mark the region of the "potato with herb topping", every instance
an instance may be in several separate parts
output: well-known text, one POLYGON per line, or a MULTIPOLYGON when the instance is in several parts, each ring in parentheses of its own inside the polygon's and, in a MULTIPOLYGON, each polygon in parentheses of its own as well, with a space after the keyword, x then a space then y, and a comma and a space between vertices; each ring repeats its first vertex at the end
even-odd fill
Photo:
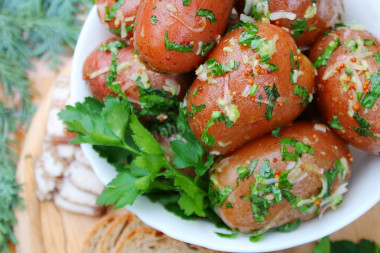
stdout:
POLYGON ((311 100, 314 84, 315 71, 311 63, 298 49, 293 39, 288 32, 274 25, 262 23, 247 23, 244 28, 236 30, 225 36, 217 47, 213 50, 205 64, 201 65, 196 72, 198 76, 190 88, 186 100, 186 110, 189 124, 194 134, 207 148, 213 155, 221 155, 226 154, 281 125, 289 123, 299 116, 311 100))
POLYGON ((136 29, 134 35, 134 45, 143 60, 147 62, 149 66, 158 71, 168 73, 181 73, 193 70, 202 63, 207 55, 220 39, 226 28, 233 5, 233 0, 216 1, 212 0, 201 0, 181 1, 163 0, 161 1, 142 1, 136 17, 136 29))
POLYGON ((216 207, 219 215, 226 224, 232 229, 247 233, 253 232, 252 240, 256 239, 270 229, 294 222, 305 221, 310 219, 329 208, 335 209, 342 201, 342 195, 346 192, 347 181, 350 176, 350 170, 351 166, 349 150, 345 143, 340 139, 325 125, 308 122, 300 122, 284 127, 280 132, 281 138, 268 135, 258 139, 246 145, 225 157, 212 167, 210 194, 211 201, 216 207))
POLYGON ((96 2, 98 13, 100 19, 107 27, 112 33, 122 38, 123 39, 127 39, 133 36, 135 18, 141 0, 126 0, 122 1, 112 0, 97 0, 96 2))
POLYGON ((313 42, 327 30, 332 28, 337 24, 343 22, 345 14, 342 0, 258 0, 241 0, 236 3, 236 8, 243 13, 241 18, 246 21, 251 20, 250 16, 256 21, 260 20, 265 22, 269 22, 288 29, 295 39, 298 46, 303 47, 311 46, 313 42))
POLYGON ((374 154, 380 154, 380 43, 373 35, 366 31, 357 28, 342 27, 331 33, 327 36, 319 40, 314 46, 311 53, 311 58, 314 62, 315 67, 318 68, 317 89, 317 95, 316 99, 321 115, 330 125, 339 136, 354 146, 367 152, 374 154))
MULTIPOLYGON (((146 67, 134 50, 133 46, 127 45, 123 42, 115 39, 111 39, 103 43, 88 56, 83 67, 83 79, 87 81, 91 92, 94 97, 99 100, 103 100, 108 95, 117 95, 109 89, 109 85, 116 83, 120 83, 120 87, 130 101, 137 105, 147 105, 149 101, 141 101, 141 95, 142 93, 147 99, 149 95, 157 95, 156 100, 160 103, 164 103, 163 98, 177 96, 179 101, 183 98, 189 85, 193 79, 190 75, 168 75, 155 72, 146 67), (115 57, 113 59, 113 52, 115 57)), ((157 110, 161 105, 157 105, 157 110)))

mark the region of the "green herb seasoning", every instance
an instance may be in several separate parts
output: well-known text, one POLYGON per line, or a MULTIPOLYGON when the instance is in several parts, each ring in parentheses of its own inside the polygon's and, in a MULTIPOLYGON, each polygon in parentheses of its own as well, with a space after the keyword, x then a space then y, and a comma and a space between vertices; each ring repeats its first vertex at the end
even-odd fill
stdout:
POLYGON ((206 18, 209 19, 211 24, 217 23, 215 22, 217 21, 215 16, 212 10, 204 9, 199 9, 196 14, 196 16, 201 16, 206 18))
POLYGON ((339 38, 334 39, 336 40, 330 42, 328 46, 325 50, 322 55, 317 58, 313 64, 315 68, 318 68, 322 66, 327 66, 328 61, 332 54, 335 50, 340 45, 340 41, 339 38))
POLYGON ((339 120, 337 116, 333 115, 333 121, 327 123, 330 125, 331 129, 332 128, 340 130, 344 130, 344 129, 339 120))
POLYGON ((168 35, 169 31, 166 31, 165 38, 165 46, 167 51, 171 51, 172 50, 185 53, 192 52, 193 52, 193 46, 189 45, 183 45, 173 42, 169 41, 168 35))
POLYGON ((299 19, 301 20, 297 20, 291 23, 291 25, 293 29, 293 37, 296 38, 300 37, 305 31, 307 28, 307 23, 305 19, 299 19))

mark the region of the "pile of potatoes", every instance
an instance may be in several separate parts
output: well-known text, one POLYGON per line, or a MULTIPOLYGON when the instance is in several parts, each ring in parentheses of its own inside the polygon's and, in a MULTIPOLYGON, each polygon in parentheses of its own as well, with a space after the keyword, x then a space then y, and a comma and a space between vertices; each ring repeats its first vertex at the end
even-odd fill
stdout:
MULTIPOLYGON (((342 196, 345 192, 353 158, 349 151, 347 144, 375 155, 380 154, 380 43, 374 36, 357 25, 348 26, 343 23, 345 16, 342 0, 240 0, 236 1, 192 0, 175 1, 171 0, 150 1, 144 0, 97 0, 99 17, 118 38, 106 41, 88 57, 83 68, 83 76, 95 98, 102 100, 108 95, 116 95, 107 84, 107 79, 112 69, 113 77, 120 85, 121 90, 139 109, 142 105, 139 100, 142 92, 150 89, 164 90, 166 95, 181 101, 190 127, 196 137, 217 160, 210 172, 210 199, 217 213, 231 229, 259 235, 272 228, 310 219, 330 208, 335 209, 342 201, 342 196), (297 120, 314 98, 319 112, 312 111, 314 122, 304 122, 297 120), (240 21, 232 19, 238 13, 240 21)), ((164 113, 158 119, 165 122, 169 114, 164 113)))

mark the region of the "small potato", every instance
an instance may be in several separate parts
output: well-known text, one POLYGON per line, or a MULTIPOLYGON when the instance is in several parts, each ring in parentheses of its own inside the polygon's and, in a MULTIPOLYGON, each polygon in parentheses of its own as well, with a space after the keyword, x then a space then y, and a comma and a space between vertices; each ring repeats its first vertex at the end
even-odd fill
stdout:
POLYGON ((367 152, 374 154, 380 154, 380 102, 379 98, 380 92, 380 43, 371 33, 361 30, 354 30, 350 28, 340 28, 321 39, 314 45, 311 53, 311 58, 318 69, 316 100, 321 114, 325 121, 329 123, 336 133, 342 138, 354 146, 367 152))
POLYGON ((246 145, 227 156, 213 166, 212 170, 210 192, 211 202, 216 205, 219 216, 232 229, 247 233, 255 231, 256 236, 264 233, 271 228, 277 227, 294 222, 298 220, 305 221, 310 219, 329 208, 335 209, 342 201, 342 194, 346 192, 347 181, 350 176, 350 170, 351 164, 349 150, 345 143, 340 139, 325 125, 308 122, 300 122, 286 127, 280 130, 281 138, 267 135, 246 145))
POLYGON ((136 14, 141 0, 125 0, 121 5, 118 3, 123 1, 109 0, 97 0, 96 3, 99 17, 101 21, 105 23, 108 29, 113 33, 123 39, 127 39, 133 36, 134 25, 136 14))
MULTIPOLYGON (((141 87, 145 89, 152 87, 156 89, 163 89, 170 95, 174 95, 181 99, 182 99, 187 90, 187 88, 192 80, 192 78, 187 75, 178 76, 180 75, 167 75, 154 72, 147 68, 141 61, 139 57, 134 51, 133 46, 129 46, 122 44, 124 48, 120 48, 117 57, 117 74, 115 82, 120 82, 120 86, 132 103, 139 104, 140 93, 137 87, 141 87)), ((103 100, 108 94, 113 94, 108 87, 106 81, 106 76, 110 74, 109 70, 112 60, 112 56, 109 50, 105 51, 101 48, 117 41, 113 39, 107 41, 89 55, 85 62, 83 69, 84 79, 88 82, 92 95, 99 100, 103 100)))
POLYGON ((196 72, 198 77, 191 86, 186 101, 188 121, 193 133, 207 148, 213 155, 221 155, 226 154, 254 139, 269 132, 280 125, 290 123, 300 115, 310 101, 313 92, 315 72, 311 63, 298 49, 293 39, 288 32, 274 25, 262 23, 255 23, 234 31, 224 37, 216 48, 211 53, 207 62, 199 67, 196 72))
POLYGON ((184 5, 186 1, 161 0, 163 1, 142 1, 137 14, 136 21, 137 23, 134 35, 134 44, 136 49, 143 60, 147 62, 149 66, 158 71, 168 73, 180 73, 191 71, 203 62, 208 53, 216 44, 220 39, 225 30, 233 5, 233 0, 216 1, 212 0, 191 0, 188 5, 184 5))
POLYGON ((288 29, 295 39, 298 46, 301 47, 308 47, 320 36, 327 30, 334 27, 335 24, 340 23, 344 21, 344 8, 342 0, 316 0, 316 4, 311 0, 281 0, 259 1, 253 1, 247 0, 245 1, 238 1, 235 6, 240 12, 244 12, 246 15, 253 16, 255 20, 269 21, 275 24, 288 29))

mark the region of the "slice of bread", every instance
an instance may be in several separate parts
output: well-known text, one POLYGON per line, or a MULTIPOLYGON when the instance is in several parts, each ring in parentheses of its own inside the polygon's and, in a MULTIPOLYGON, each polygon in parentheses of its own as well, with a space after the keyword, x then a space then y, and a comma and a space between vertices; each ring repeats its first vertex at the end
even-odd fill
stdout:
POLYGON ((116 245, 115 253, 212 253, 217 251, 211 250, 192 245, 182 242, 175 240, 156 230, 152 228, 139 228, 134 230, 128 234, 123 238, 121 238, 117 246, 116 245))
POLYGON ((112 215, 104 218, 95 226, 84 243, 84 246, 82 250, 83 253, 92 253, 97 252, 99 245, 100 242, 103 237, 105 232, 109 226, 118 216, 116 215, 112 215))
POLYGON ((110 225, 105 232, 103 237, 99 245, 98 252, 101 253, 110 253, 114 251, 114 249, 118 242, 120 238, 122 238, 127 234, 133 230, 137 228, 146 227, 146 225, 139 220, 138 217, 131 213, 126 214, 121 216, 113 221, 110 225))

